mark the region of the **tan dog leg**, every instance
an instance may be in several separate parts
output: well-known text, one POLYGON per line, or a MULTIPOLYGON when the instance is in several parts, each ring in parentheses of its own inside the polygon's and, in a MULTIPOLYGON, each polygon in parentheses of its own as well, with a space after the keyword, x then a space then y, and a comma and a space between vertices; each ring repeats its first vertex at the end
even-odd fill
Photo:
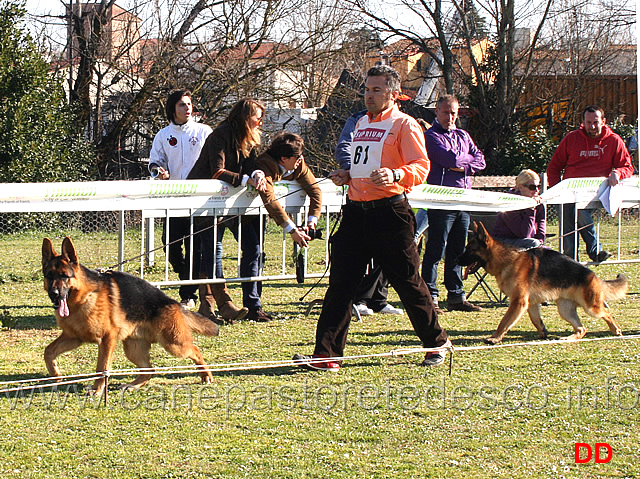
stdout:
POLYGON ((69 337, 64 332, 45 348, 44 358, 47 369, 51 376, 60 376, 61 373, 58 367, 56 359, 59 355, 77 348, 82 344, 82 341, 76 338, 69 337))
POLYGON ((510 298, 510 304, 506 313, 499 324, 497 330, 489 337, 484 339, 485 343, 494 345, 500 343, 508 331, 517 323, 528 306, 528 302, 526 298, 510 298))
POLYGON ((582 324, 577 313, 577 304, 573 301, 561 298, 556 301, 558 311, 561 317, 572 325, 574 330, 574 334, 567 337, 566 340, 571 341, 583 338, 587 331, 585 327, 582 324))
POLYGON ((528 313, 531 321, 539 333, 539 339, 547 339, 548 332, 542 320, 541 312, 541 308, 539 303, 534 304, 530 304, 528 309, 528 313))
POLYGON ((612 316, 608 311, 604 311, 604 313, 601 317, 607 324, 609 328, 611 333, 616 336, 622 336, 623 334, 620 327, 619 326, 615 321, 612 316))
MULTIPOLYGON (((98 359, 96 372, 100 373, 111 369, 113 353, 117 344, 117 336, 113 335, 113 336, 108 335, 103 337, 98 346, 98 359)), ((97 396, 101 395, 105 387, 106 381, 104 377, 95 380, 92 391, 89 393, 97 396)))
MULTIPOLYGON (((141 339, 134 339, 130 338, 123 341, 123 347, 125 354, 129 360, 139 368, 152 368, 149 352, 150 352, 151 345, 148 341, 141 339)), ((137 376, 135 380, 129 383, 124 386, 125 389, 138 389, 148 383, 152 376, 153 371, 149 371, 149 373, 142 373, 137 376)))
POLYGON ((167 351, 175 357, 192 359, 191 360, 197 365, 201 367, 197 368, 201 370, 200 375, 203 383, 210 383, 213 381, 213 377, 210 371, 204 367, 206 364, 199 348, 191 342, 185 342, 187 341, 180 343, 175 342, 171 343, 162 344, 167 351))
POLYGON ((191 359, 198 367, 203 383, 209 383, 213 381, 213 377, 210 371, 204 367, 206 364, 199 348, 193 344, 193 338, 191 330, 184 320, 182 312, 179 310, 174 313, 174 321, 166 319, 159 328, 161 331, 158 340, 165 350, 175 357, 191 359))
POLYGON ((610 313, 604 306, 605 305, 601 303, 600 305, 596 305, 590 308, 584 308, 585 310, 590 316, 603 319, 607 324, 611 333, 616 336, 622 336, 622 332, 620 327, 615 321, 610 313))

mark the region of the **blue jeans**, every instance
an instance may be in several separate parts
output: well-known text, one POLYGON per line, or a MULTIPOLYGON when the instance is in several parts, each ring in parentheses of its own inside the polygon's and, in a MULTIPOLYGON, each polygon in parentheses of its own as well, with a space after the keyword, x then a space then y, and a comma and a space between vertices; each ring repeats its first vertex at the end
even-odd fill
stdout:
POLYGON ((448 303, 459 303, 465 301, 465 293, 463 289, 462 272, 462 267, 457 264, 456 260, 463 252, 465 248, 468 228, 470 223, 470 216, 467 212, 429 209, 428 216, 429 232, 422 264, 422 276, 433 298, 437 299, 439 295, 437 284, 437 269, 440 261, 444 256, 444 284, 448 291, 448 303))
MULTIPOLYGON (((597 241, 595 226, 593 222, 592 215, 593 209, 582 209, 578 211, 577 226, 580 230, 579 232, 586 245, 586 252, 591 260, 595 262, 600 246, 597 241)), ((564 254, 578 261, 580 257, 575 249, 575 231, 576 227, 575 220, 575 214, 576 204, 565 204, 563 207, 563 235, 567 235, 563 237, 563 250, 564 254)))
POLYGON ((419 208, 415 214, 416 222, 415 242, 417 243, 421 235, 423 235, 428 228, 429 225, 428 214, 427 210, 423 208, 419 208))
MULTIPOLYGON (((240 218, 241 242, 240 246, 242 255, 240 261, 240 277, 254 277, 260 274, 262 257, 260 231, 260 216, 245 216, 240 218)), ((200 271, 210 278, 214 268, 213 256, 214 240, 213 227, 200 233, 201 245, 201 260, 200 271)), ((238 239, 238 218, 233 219, 225 221, 218 225, 215 244, 216 256, 216 277, 224 277, 222 269, 222 238, 227 227, 232 231, 234 238, 238 239)), ((242 282, 243 296, 243 306, 253 310, 262 307, 260 299, 262 288, 262 281, 242 282)), ((207 224, 212 225, 214 220, 210 217, 204 217, 201 221, 203 226, 207 224)))
POLYGON ((224 275, 222 263, 222 258, 224 253, 223 248, 223 241, 224 233, 226 228, 219 226, 217 230, 217 235, 215 247, 216 261, 216 278, 224 278, 224 275))

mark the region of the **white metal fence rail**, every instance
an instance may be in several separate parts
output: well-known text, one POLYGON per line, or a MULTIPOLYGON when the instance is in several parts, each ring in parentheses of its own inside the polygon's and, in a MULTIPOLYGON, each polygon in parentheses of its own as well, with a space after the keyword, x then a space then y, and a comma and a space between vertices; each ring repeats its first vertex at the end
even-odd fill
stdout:
MULTIPOLYGON (((122 270, 125 263, 133 260, 125 257, 125 227, 136 227, 140 229, 139 275, 144 276, 145 265, 154 263, 156 221, 181 216, 196 218, 207 214, 216 218, 240 215, 259 215, 265 222, 266 212, 255 189, 235 188, 216 180, 174 181, 141 180, 127 181, 72 183, 4 184, 0 190, 0 234, 3 216, 23 213, 54 212, 61 215, 74 212, 90 217, 93 212, 104 212, 112 219, 117 217, 118 244, 117 265, 122 270)), ((478 190, 466 190, 428 185, 422 185, 414 188, 409 197, 412 206, 491 212, 519 209, 531 206, 526 198, 497 192, 478 190)), ((617 255, 609 262, 640 263, 640 222, 638 206, 640 202, 640 179, 635 177, 625 181, 626 196, 617 215, 617 255), (622 249, 623 228, 635 228, 638 232, 633 255, 622 249)), ((601 205, 595 199, 600 191, 598 178, 580 188, 550 190, 543 195, 548 205, 575 202, 581 207, 601 205)), ((262 274, 254 278, 244 278, 239 275, 225 279, 213 278, 211 282, 228 282, 288 280, 297 278, 286 258, 292 246, 288 236, 282 235, 278 273, 262 274)), ((276 192, 289 214, 302 221, 309 202, 304 192, 294 182, 282 182, 276 185, 276 192)), ((323 216, 327 218, 340 210, 345 197, 345 191, 326 180, 320 180, 319 184, 323 192, 323 216)), ((172 277, 166 254, 163 279, 152 283, 161 286, 171 286, 185 283, 172 277)), ((331 221, 323 221, 324 228, 323 253, 325 265, 328 261, 328 243, 331 221)), ((97 216, 88 229, 99 229, 106 225, 97 216)), ((322 270, 311 272, 306 277, 320 277, 324 272, 324 266, 322 270)), ((202 283, 195 273, 186 283, 202 283)), ((241 254, 238 241, 236 259, 238 263, 241 254)), ((86 217, 80 222, 86 224, 86 217)))

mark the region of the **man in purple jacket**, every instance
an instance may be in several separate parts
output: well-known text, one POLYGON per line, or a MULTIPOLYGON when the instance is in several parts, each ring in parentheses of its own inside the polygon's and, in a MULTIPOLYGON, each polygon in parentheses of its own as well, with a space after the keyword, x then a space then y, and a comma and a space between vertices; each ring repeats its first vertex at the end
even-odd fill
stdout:
MULTIPOLYGON (((432 127, 425 132, 426 147, 431 165, 431 169, 427 179, 428 184, 471 189, 471 175, 486 167, 483 153, 479 150, 467 132, 456 127, 459 105, 458 101, 454 95, 444 95, 436 102, 436 119, 432 127)), ((462 278, 462 267, 456 264, 456 259, 464 251, 470 220, 469 212, 442 210, 430 208, 428 212, 428 236, 422 266, 422 276, 431 293, 438 312, 442 312, 438 305, 437 270, 439 262, 444 257, 444 284, 448 291, 448 310, 479 311, 481 308, 466 301, 462 278)))

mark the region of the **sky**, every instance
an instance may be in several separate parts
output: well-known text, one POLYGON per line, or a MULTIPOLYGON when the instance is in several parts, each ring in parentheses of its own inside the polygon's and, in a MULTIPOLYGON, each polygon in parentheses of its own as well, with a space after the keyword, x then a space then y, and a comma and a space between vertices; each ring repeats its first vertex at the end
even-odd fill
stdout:
MULTIPOLYGON (((27 13, 35 15, 41 15, 45 14, 62 15, 64 11, 64 4, 68 4, 69 0, 63 2, 60 0, 26 0, 27 13)), ((117 0, 117 4, 126 9, 132 4, 136 3, 136 0, 117 0)), ((636 23, 636 32, 640 31, 640 27, 638 23, 636 23)), ((628 0, 621 0, 625 3, 633 4, 628 0)), ((531 0, 525 0, 526 4, 531 0)), ((34 22, 34 29, 37 22, 34 22)), ((636 33, 636 40, 639 36, 636 33)), ((640 0, 636 0, 637 5, 640 0)), ((636 13, 636 19, 638 14, 636 13)), ((76 0, 71 0, 75 2, 76 0)))
POLYGON ((26 3, 27 12, 33 14, 41 14, 46 13, 59 14, 63 14, 64 10, 63 3, 59 0, 27 0, 26 3))
MULTIPOLYGON (((32 35, 36 36, 42 29, 43 21, 51 22, 53 20, 41 17, 48 15, 64 15, 65 9, 65 5, 69 5, 69 0, 63 2, 60 0, 26 0, 26 8, 28 15, 34 15, 29 20, 27 26, 31 29, 32 35)), ((58 45, 53 45, 54 50, 62 50, 66 42, 66 26, 63 19, 60 19, 57 27, 50 26, 47 28, 48 34, 58 45)), ((117 4, 125 8, 137 0, 116 0, 117 4)), ((96 0, 81 0, 84 2, 91 2, 96 0)), ((78 0, 71 0, 75 3, 78 0)))

